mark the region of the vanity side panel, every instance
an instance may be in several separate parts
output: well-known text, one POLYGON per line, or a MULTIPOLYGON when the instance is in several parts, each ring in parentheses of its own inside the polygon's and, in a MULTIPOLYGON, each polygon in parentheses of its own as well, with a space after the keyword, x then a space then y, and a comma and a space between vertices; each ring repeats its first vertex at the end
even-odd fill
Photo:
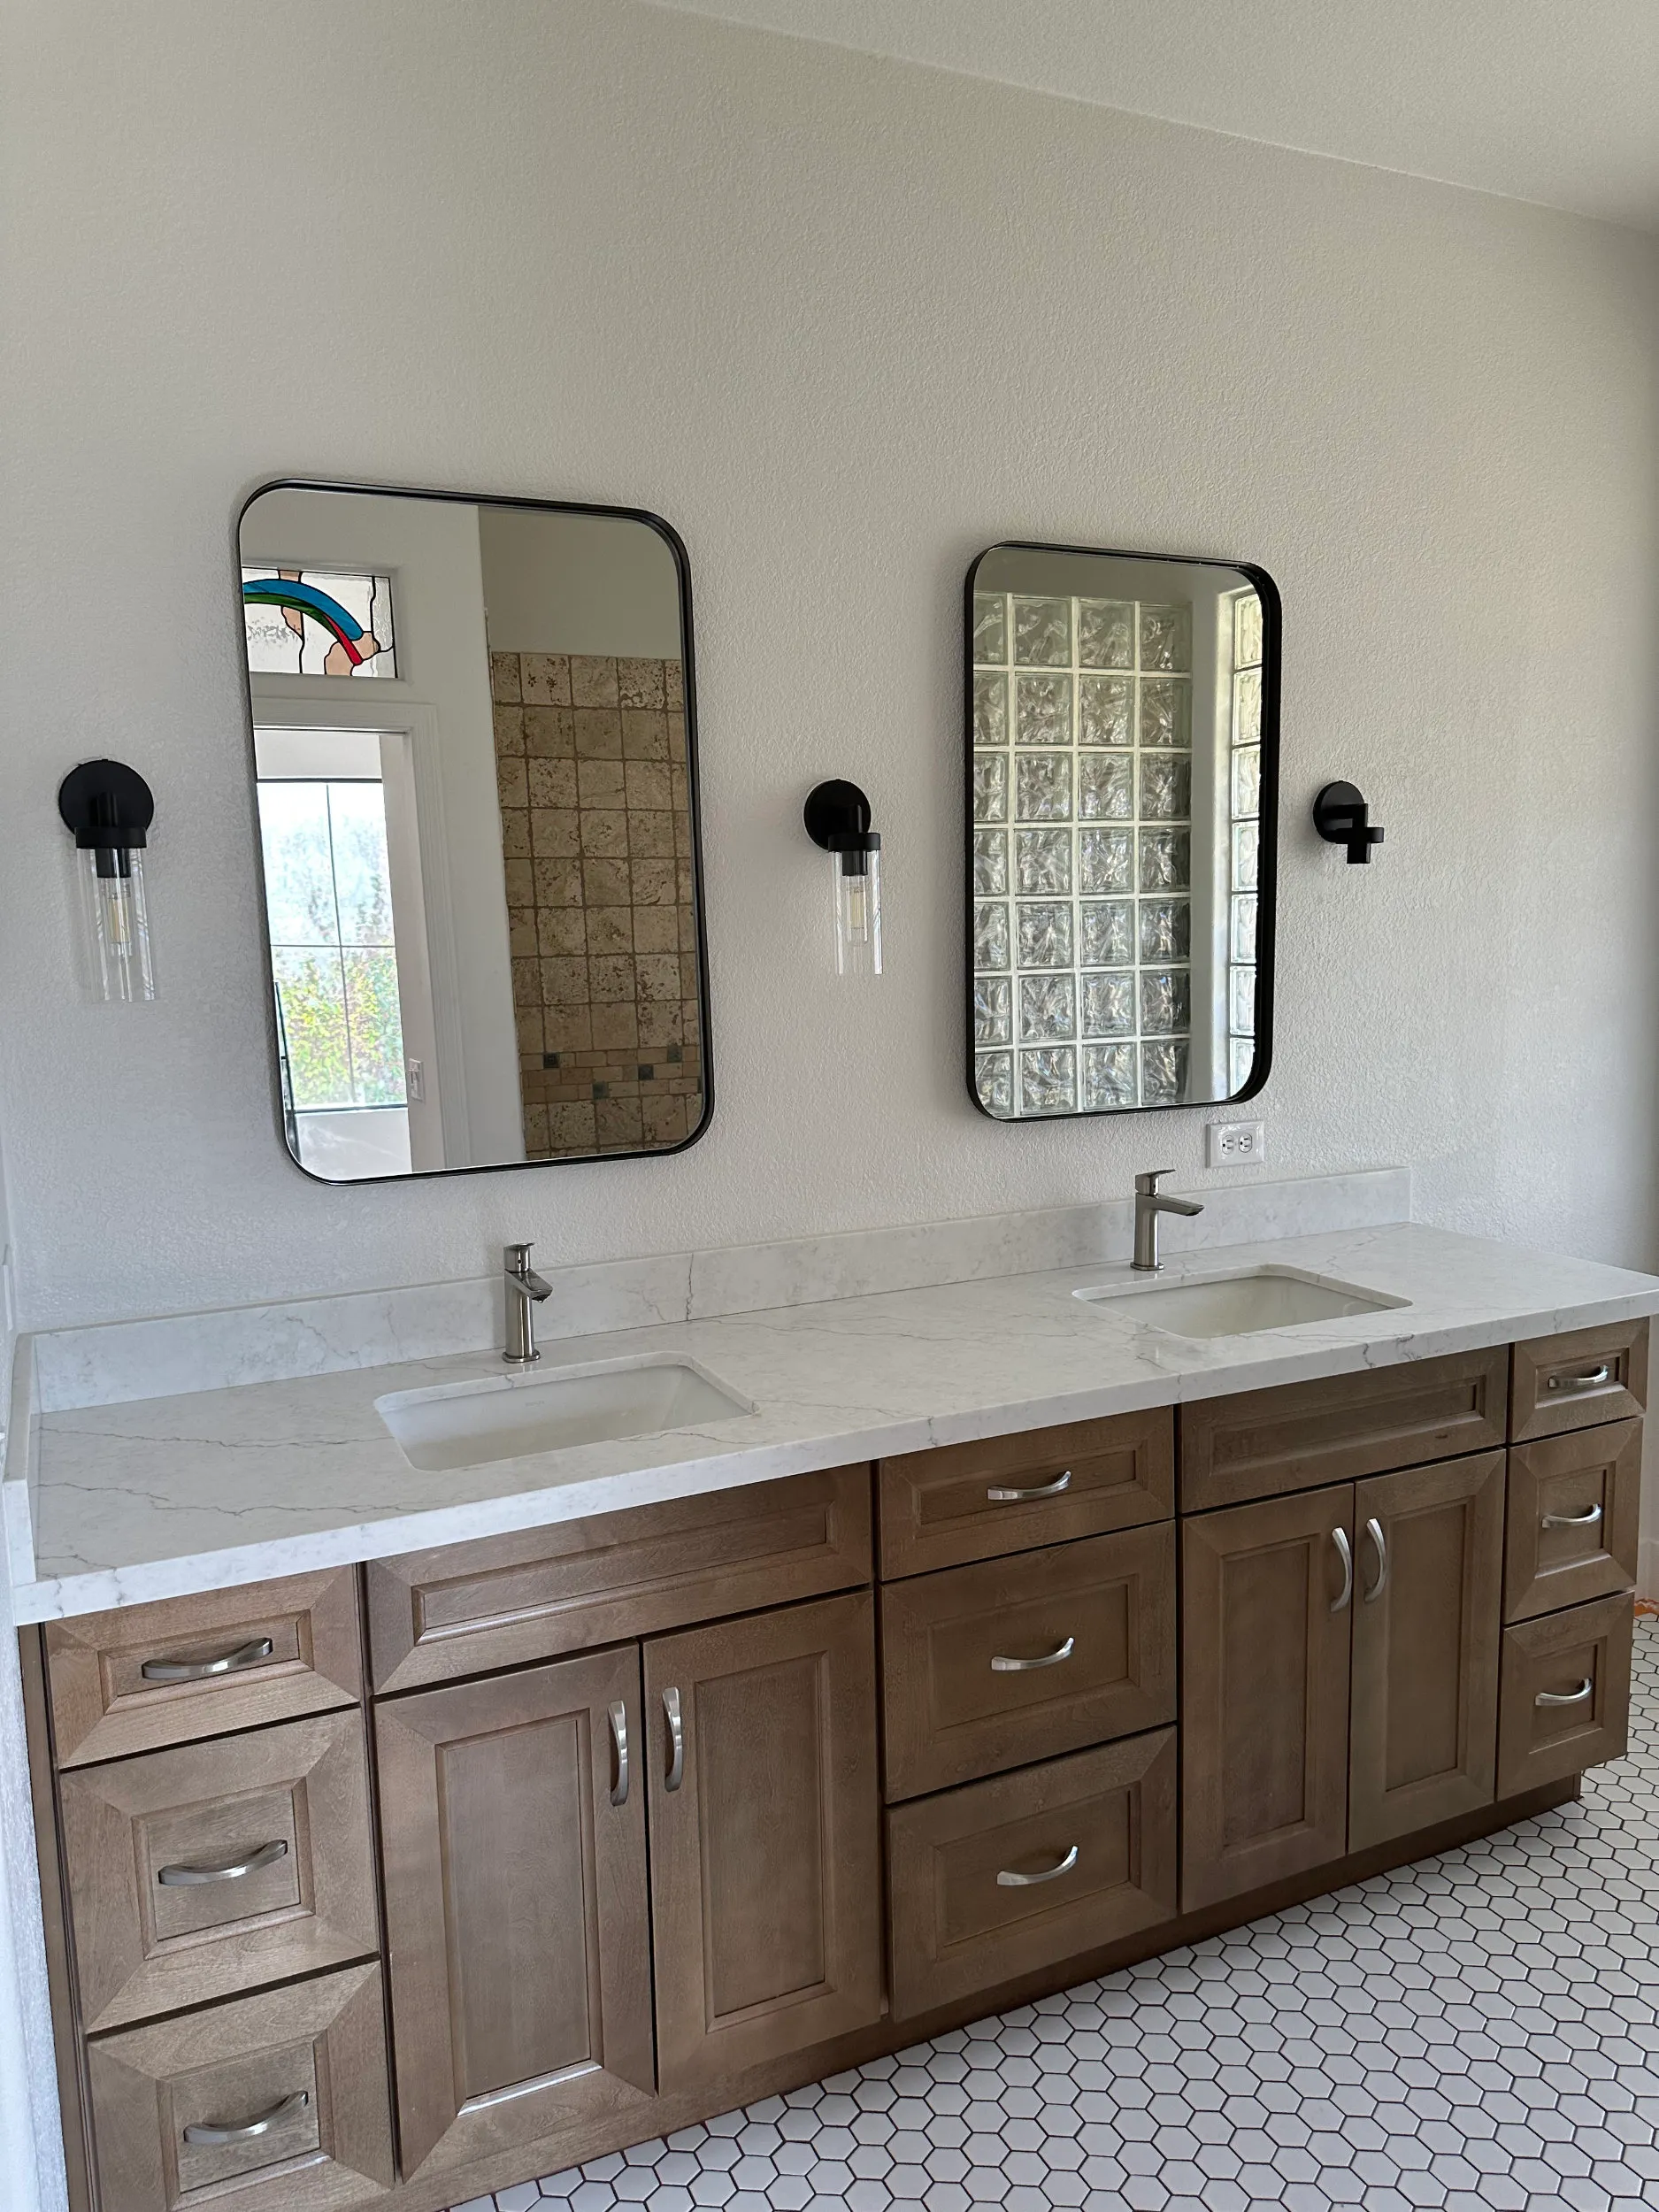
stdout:
POLYGON ((1181 1409, 1179 1427, 1180 1505, 1187 1513, 1304 1490, 1500 1446, 1505 1441, 1509 1360, 1508 1347, 1203 1401, 1181 1409))
POLYGON ((19 1631, 20 1668, 58 2093, 65 2165, 69 2212, 93 2212, 92 2159, 88 2136, 89 2111, 58 1829, 42 1630, 32 1626, 19 1631))
POLYGON ((344 1568, 50 1622, 43 1632, 57 1759, 65 1768, 294 1718, 359 1701, 362 1680, 356 1568, 344 1568), (147 1680, 143 1669, 165 1664, 200 1670, 195 1678, 178 1681, 147 1680))
POLYGON ((859 1464, 590 1517, 517 1533, 373 1562, 365 1570, 373 1680, 377 1694, 400 1691, 540 1660, 866 1583, 872 1574, 871 1478, 868 1463, 859 1464))
POLYGON ((994 1438, 885 1459, 879 1467, 881 1574, 890 1580, 1170 1518, 1173 1509, 1173 1416, 1161 1408, 1091 1422, 994 1438), (995 1496, 994 1492, 1028 1492, 1028 1496, 995 1496))

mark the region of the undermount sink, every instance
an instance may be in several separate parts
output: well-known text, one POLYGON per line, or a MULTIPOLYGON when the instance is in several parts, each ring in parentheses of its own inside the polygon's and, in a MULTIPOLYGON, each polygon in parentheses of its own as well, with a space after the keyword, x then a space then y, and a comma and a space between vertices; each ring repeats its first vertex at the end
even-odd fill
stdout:
POLYGON ((374 1402, 380 1417, 411 1463, 425 1471, 444 1471, 610 1440, 667 1432, 703 1422, 751 1414, 756 1409, 692 1362, 669 1355, 567 1367, 541 1377, 511 1376, 391 1394, 374 1402))
POLYGON ((1082 1289, 1072 1294, 1079 1300, 1133 1321, 1189 1339, 1202 1340, 1256 1333, 1405 1307, 1409 1301, 1288 1267, 1269 1266, 1223 1275, 1082 1289))

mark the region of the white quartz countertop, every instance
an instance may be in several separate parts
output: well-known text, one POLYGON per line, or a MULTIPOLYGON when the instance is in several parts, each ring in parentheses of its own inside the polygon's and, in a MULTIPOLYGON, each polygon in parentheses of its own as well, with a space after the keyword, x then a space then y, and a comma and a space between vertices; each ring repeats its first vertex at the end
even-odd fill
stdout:
POLYGON ((684 1354, 757 1409, 690 1428, 432 1473, 411 1466, 382 1422, 374 1401, 393 1392, 502 1376, 499 1356, 480 1352, 35 1415, 29 1479, 33 1566, 12 1552, 15 1614, 26 1622, 234 1586, 878 1456, 1444 1355, 1659 1312, 1659 1279, 1407 1224, 1289 1237, 1167 1259, 1163 1280, 1204 1279, 1260 1265, 1295 1269, 1409 1302, 1380 1311, 1203 1341, 1185 1340, 1077 1299, 1075 1290, 1136 1282, 1125 1265, 1104 1263, 874 1294, 567 1340, 549 1347, 528 1382, 574 1367, 644 1354, 684 1354))

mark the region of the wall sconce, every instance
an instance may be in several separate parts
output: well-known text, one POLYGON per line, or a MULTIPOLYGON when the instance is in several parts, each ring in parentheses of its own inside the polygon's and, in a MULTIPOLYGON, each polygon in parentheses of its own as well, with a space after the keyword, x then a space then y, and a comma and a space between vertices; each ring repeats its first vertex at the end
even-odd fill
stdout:
POLYGON ((880 885, 880 836, 871 828, 871 806, 864 791, 850 782, 833 779, 816 786, 804 804, 803 818, 809 836, 832 856, 837 971, 842 976, 879 976, 883 967, 880 885))
POLYGON ((1315 828, 1324 841, 1345 846, 1349 864, 1369 864, 1371 848, 1384 841, 1384 830, 1369 825, 1368 806, 1356 787, 1342 780, 1325 785, 1317 795, 1312 808, 1315 828))
POLYGON ((125 764, 109 759, 81 763, 64 779, 57 795, 60 817, 74 836, 82 915, 87 988, 94 1000, 107 1002, 148 1002, 157 995, 150 941, 142 856, 155 810, 152 793, 142 777, 125 764))

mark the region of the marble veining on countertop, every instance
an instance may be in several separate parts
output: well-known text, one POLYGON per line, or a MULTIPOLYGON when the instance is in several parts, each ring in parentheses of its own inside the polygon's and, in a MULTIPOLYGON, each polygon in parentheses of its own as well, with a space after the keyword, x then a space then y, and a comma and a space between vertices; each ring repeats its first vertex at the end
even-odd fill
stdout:
POLYGON ((1181 1339, 1075 1298, 1077 1289, 1134 1281, 1121 1263, 958 1283, 618 1332, 552 1348, 528 1379, 641 1353, 687 1354, 757 1410, 666 1433, 603 1442, 439 1473, 410 1465, 374 1407, 382 1394, 502 1375, 498 1356, 485 1351, 37 1415, 33 1575, 14 1592, 19 1619, 41 1619, 281 1576, 903 1451, 1437 1356, 1659 1310, 1659 1279, 1406 1224, 1340 1231, 1194 1253, 1166 1263, 1165 1280, 1192 1280, 1270 1263, 1349 1282, 1409 1302, 1384 1310, 1202 1342, 1181 1339))

